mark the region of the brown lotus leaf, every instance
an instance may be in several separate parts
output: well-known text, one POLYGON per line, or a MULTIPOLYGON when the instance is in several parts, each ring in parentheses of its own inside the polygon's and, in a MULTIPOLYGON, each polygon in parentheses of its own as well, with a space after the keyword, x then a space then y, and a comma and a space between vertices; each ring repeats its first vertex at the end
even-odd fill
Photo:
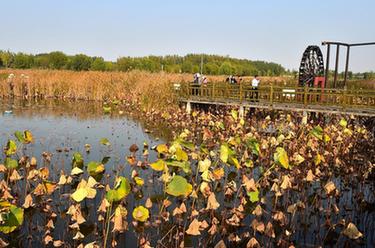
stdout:
POLYGON ((253 178, 249 179, 244 175, 243 174, 242 181, 245 187, 247 192, 256 191, 258 190, 254 179, 253 178))
POLYGON ((232 233, 228 236, 228 240, 231 242, 235 242, 236 243, 240 241, 241 241, 241 240, 239 236, 232 233))
POLYGON ((208 231, 209 234, 213 236, 214 235, 218 232, 218 226, 215 224, 213 224, 208 231))
POLYGON ((246 246, 246 248, 259 248, 261 247, 259 243, 255 238, 256 237, 252 237, 248 242, 246 246))
POLYGON ((315 180, 315 176, 312 171, 311 169, 310 169, 307 174, 306 179, 307 182, 311 182, 315 180))
POLYGON ((79 230, 73 238, 73 240, 80 240, 84 238, 85 237, 79 230))
POLYGON ((47 223, 46 227, 49 229, 54 229, 55 228, 54 223, 52 219, 50 219, 47 223))
POLYGON ((46 167, 42 167, 44 168, 39 169, 39 176, 42 178, 40 179, 47 180, 48 178, 50 173, 48 168, 46 167))
POLYGON ((167 208, 173 203, 167 199, 164 199, 163 201, 163 205, 166 209, 167 208))
POLYGON ((51 242, 53 242, 53 240, 52 236, 48 235, 47 234, 44 238, 44 240, 43 240, 45 245, 47 245, 51 242))
POLYGON ((188 229, 186 231, 187 234, 191 235, 196 236, 201 234, 199 229, 200 229, 201 222, 200 222, 196 219, 194 219, 190 224, 188 229))
POLYGON ((0 164, 0 173, 3 173, 7 171, 7 169, 4 164, 0 164))
POLYGON ((347 226, 346 229, 342 232, 343 234, 351 239, 358 239, 362 237, 363 237, 363 235, 354 224, 350 222, 347 226))
POLYGON ((280 223, 280 226, 284 226, 286 223, 286 218, 283 212, 279 211, 277 211, 272 217, 272 218, 280 223))
POLYGON ((280 186, 280 188, 285 190, 292 187, 292 184, 290 180, 289 176, 285 175, 282 178, 282 182, 280 186))
POLYGON ((241 221, 239 217, 235 214, 233 214, 232 217, 226 220, 226 223, 233 226, 238 226, 240 225, 240 221, 241 221))
POLYGON ((254 231, 259 231, 257 232, 263 233, 265 230, 265 226, 263 222, 259 221, 256 219, 254 219, 251 224, 251 228, 252 227, 254 231))
POLYGON ((145 203, 145 207, 149 209, 152 208, 152 204, 153 206, 151 199, 149 198, 147 198, 145 203))
POLYGON ((329 181, 324 187, 325 190, 327 195, 329 195, 336 190, 336 188, 335 184, 331 181, 329 181))
POLYGON ((220 205, 216 199, 215 194, 212 192, 209 196, 208 198, 206 210, 215 210, 219 208, 220 206, 220 205))
POLYGON ((252 211, 252 215, 253 214, 257 216, 260 217, 263 213, 262 207, 259 205, 255 206, 257 207, 252 211))
POLYGON ((6 247, 10 244, 4 241, 4 240, 0 238, 0 247, 6 247))
POLYGON ((268 222, 265 229, 265 233, 268 237, 275 238, 275 234, 273 226, 271 222, 268 222))
POLYGON ((53 246, 56 247, 61 247, 64 243, 64 242, 60 240, 57 240, 53 242, 53 246))
POLYGON ((19 180, 22 179, 22 175, 21 177, 18 172, 16 171, 18 170, 13 170, 13 171, 10 177, 9 178, 11 182, 14 182, 19 180))
POLYGON ((103 198, 103 199, 97 211, 100 212, 106 212, 108 207, 110 207, 110 204, 106 198, 103 198))

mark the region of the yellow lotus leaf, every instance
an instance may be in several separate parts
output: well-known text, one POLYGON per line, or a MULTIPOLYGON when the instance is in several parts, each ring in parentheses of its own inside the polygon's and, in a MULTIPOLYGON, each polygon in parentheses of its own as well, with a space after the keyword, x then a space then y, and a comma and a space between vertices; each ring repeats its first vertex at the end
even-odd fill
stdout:
POLYGON ((212 175, 215 180, 219 180, 224 176, 225 172, 224 173, 224 168, 217 168, 212 171, 212 175))
POLYGON ((85 199, 88 195, 88 191, 84 188, 79 188, 81 189, 77 189, 71 196, 71 198, 77 202, 80 202, 85 199))
POLYGON ((144 180, 143 179, 139 177, 135 177, 134 179, 137 185, 139 186, 143 186, 144 184, 144 180))
POLYGON ((145 222, 149 217, 149 210, 146 208, 142 206, 138 206, 138 207, 134 209, 132 215, 134 219, 141 222, 145 222))
POLYGON ((71 172, 71 175, 78 175, 84 173, 84 171, 78 167, 74 167, 71 172))
POLYGON ((199 173, 200 171, 201 173, 206 171, 210 168, 211 164, 211 160, 210 160, 206 158, 205 160, 201 161, 198 162, 199 169, 199 173))
POLYGON ((164 153, 168 153, 168 148, 166 144, 159 144, 156 148, 156 150, 159 154, 164 153))
POLYGON ((276 151, 274 154, 274 161, 279 164, 286 169, 289 169, 289 159, 286 151, 282 147, 278 147, 277 146, 276 151))
POLYGON ((157 160, 155 163, 151 163, 150 166, 153 170, 158 171, 163 171, 166 167, 166 163, 162 160, 161 159, 157 160))

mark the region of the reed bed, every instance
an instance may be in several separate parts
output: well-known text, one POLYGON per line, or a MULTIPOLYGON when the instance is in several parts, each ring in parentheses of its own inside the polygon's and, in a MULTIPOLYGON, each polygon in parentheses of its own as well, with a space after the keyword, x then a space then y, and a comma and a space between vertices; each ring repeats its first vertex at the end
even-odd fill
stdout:
POLYGON ((7 97, 10 93, 10 81, 14 83, 14 95, 20 97, 27 95, 30 98, 51 98, 81 100, 103 101, 116 99, 121 100, 128 100, 140 102, 143 106, 148 108, 168 104, 175 102, 173 96, 173 82, 188 81, 192 75, 184 74, 150 73, 141 71, 121 72, 94 72, 90 71, 86 72, 62 71, 52 70, 0 70, 0 94, 7 97), (10 73, 15 76, 10 80, 9 78, 10 73))

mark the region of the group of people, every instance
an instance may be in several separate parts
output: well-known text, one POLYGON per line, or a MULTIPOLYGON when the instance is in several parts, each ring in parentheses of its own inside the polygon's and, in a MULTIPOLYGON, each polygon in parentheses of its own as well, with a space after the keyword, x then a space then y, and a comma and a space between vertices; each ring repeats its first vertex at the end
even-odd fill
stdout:
MULTIPOLYGON (((252 100, 257 101, 259 96, 258 92, 260 81, 258 75, 255 75, 251 82, 251 93, 248 91, 246 91, 245 96, 246 99, 249 98, 252 100)), ((201 85, 206 86, 207 86, 208 81, 207 77, 199 73, 195 73, 194 75, 194 79, 193 84, 196 86, 200 87, 201 85)), ((243 79, 239 76, 235 77, 237 76, 230 75, 230 76, 226 78, 226 82, 232 84, 238 84, 242 83, 243 79)), ((198 88, 193 89, 193 94, 196 95, 198 94, 198 88)))
POLYGON ((202 85, 207 85, 208 81, 207 77, 199 73, 195 73, 194 76, 194 84, 200 85, 204 84, 202 85))

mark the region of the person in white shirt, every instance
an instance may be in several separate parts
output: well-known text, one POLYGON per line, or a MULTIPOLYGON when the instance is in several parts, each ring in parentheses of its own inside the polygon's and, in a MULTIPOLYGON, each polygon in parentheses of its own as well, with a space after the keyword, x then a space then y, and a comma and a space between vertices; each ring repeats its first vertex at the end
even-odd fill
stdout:
POLYGON ((252 90, 254 91, 252 95, 253 95, 253 100, 258 101, 258 89, 260 81, 258 78, 258 75, 255 75, 253 80, 252 81, 252 90))

